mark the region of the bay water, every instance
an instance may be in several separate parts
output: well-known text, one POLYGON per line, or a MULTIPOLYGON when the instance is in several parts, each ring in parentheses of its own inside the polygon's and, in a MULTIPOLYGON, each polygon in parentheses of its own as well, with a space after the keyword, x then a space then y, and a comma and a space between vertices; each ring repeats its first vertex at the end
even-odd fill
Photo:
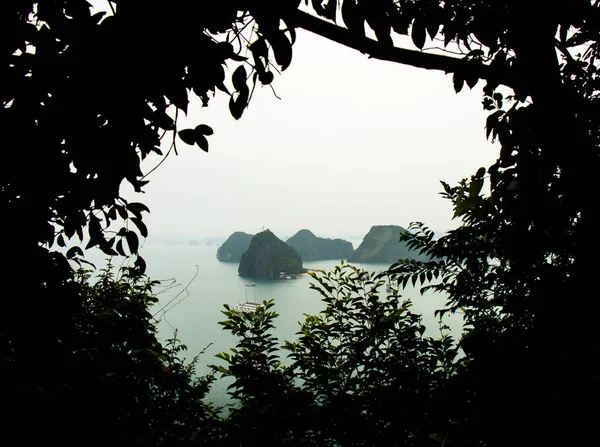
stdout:
MULTIPOLYGON (((249 280, 237 274, 238 264, 219 262, 216 257, 217 245, 176 245, 145 245, 140 251, 147 263, 147 275, 152 279, 161 281, 161 285, 154 289, 159 298, 159 303, 152 308, 152 312, 158 321, 159 337, 163 342, 172 337, 177 329, 177 338, 188 347, 182 356, 190 360, 203 351, 197 363, 197 374, 209 373, 209 364, 224 364, 215 355, 236 346, 237 339, 218 324, 226 318, 222 313, 224 304, 234 305, 246 301, 260 302, 274 298, 274 311, 280 315, 275 322, 274 334, 282 344, 284 340, 294 340, 305 314, 317 314, 325 307, 318 292, 310 289, 309 285, 316 280, 307 275, 288 280, 255 280, 256 286, 248 287, 244 284, 249 280)), ((412 312, 423 314, 423 324, 427 327, 426 334, 435 337, 440 335, 438 318, 434 316, 434 311, 443 307, 445 297, 429 292, 422 296, 418 289, 410 286, 401 293, 403 298, 412 300, 412 312)), ((220 407, 229 401, 226 391, 229 381, 220 378, 213 385, 207 399, 220 407)), ((313 270, 332 270, 340 261, 329 260, 325 261, 304 262, 304 267, 313 270)), ((444 318, 444 323, 449 326, 453 335, 461 334, 462 319, 458 314, 444 318)), ((352 263, 357 267, 373 272, 379 272, 389 268, 388 264, 366 264, 352 263)), ((96 260, 97 267, 104 265, 96 260)))

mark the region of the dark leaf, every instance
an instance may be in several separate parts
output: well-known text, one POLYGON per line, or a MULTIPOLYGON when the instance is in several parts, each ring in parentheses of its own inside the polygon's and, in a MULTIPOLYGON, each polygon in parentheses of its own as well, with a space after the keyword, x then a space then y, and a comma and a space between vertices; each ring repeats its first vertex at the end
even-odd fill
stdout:
POLYGON ((170 90, 166 95, 170 102, 185 113, 187 114, 187 108, 189 103, 187 89, 182 85, 173 85, 170 90))
POLYGON ((100 243, 99 246, 103 253, 110 256, 116 256, 119 254, 112 248, 111 244, 104 243, 100 243))
POLYGON ((244 108, 244 106, 240 106, 240 104, 239 103, 235 101, 233 94, 230 98, 229 103, 229 107, 231 115, 236 119, 238 119, 242 116, 244 108))
POLYGON ((223 60, 232 57, 230 56, 234 54, 234 49, 233 45, 229 42, 218 42, 216 45, 217 51, 223 60))
POLYGON ((144 259, 140 256, 138 255, 134 263, 134 267, 139 270, 140 274, 144 274, 146 270, 146 263, 144 259))
POLYGON ((560 42, 564 44, 567 40, 567 35, 568 29, 571 27, 568 25, 562 24, 561 26, 560 24, 559 35, 560 42))
POLYGON ((108 213, 108 217, 112 220, 116 220, 117 216, 117 211, 114 205, 109 209, 108 213))
POLYGON ((456 73, 454 73, 453 78, 453 82, 454 88, 456 93, 459 93, 462 89, 464 85, 464 79, 460 74, 456 73))
POLYGON ((237 62, 244 62, 249 58, 241 56, 238 54, 234 53, 230 56, 230 60, 231 59, 237 62))
POLYGON ((209 136, 214 134, 213 130, 210 126, 202 124, 200 125, 199 125, 194 129, 196 133, 198 133, 202 135, 206 135, 209 136))
POLYGON ((246 83, 247 75, 244 65, 240 65, 234 72, 232 76, 232 83, 234 88, 238 91, 239 91, 246 87, 246 83))
POLYGON ((244 110, 247 105, 249 91, 246 86, 245 89, 241 90, 238 95, 236 99, 234 95, 231 96, 229 103, 230 112, 235 119, 239 119, 242 115, 244 110))
POLYGON ((491 133, 496 129, 498 125, 499 119, 504 113, 504 111, 500 110, 499 110, 488 116, 486 120, 486 138, 489 138, 491 133))
POLYGON ((335 21, 337 8, 337 0, 327 0, 327 4, 323 5, 324 1, 322 0, 311 0, 312 7, 319 16, 324 17, 330 20, 335 21))
POLYGON ((121 205, 114 205, 114 206, 119 214, 120 217, 125 220, 128 218, 128 214, 126 210, 126 208, 121 205))
POLYGON ((208 141, 204 135, 198 134, 196 136, 196 143, 200 148, 206 152, 208 152, 209 146, 208 141))
POLYGON ((153 124, 165 130, 175 130, 175 123, 173 119, 163 111, 157 111, 153 113, 152 120, 153 124))
POLYGON ((427 25, 427 32, 431 39, 433 40, 437 34, 439 30, 439 23, 437 23, 437 21, 430 20, 428 24, 427 25))
POLYGON ((261 57, 268 58, 268 47, 267 47, 265 39, 261 37, 251 44, 250 47, 251 52, 253 53, 255 57, 261 57))
POLYGON ((123 240, 121 239, 117 242, 116 246, 116 250, 119 254, 120 255, 125 257, 126 255, 126 254, 123 247, 123 240))
POLYGON ((132 231, 128 231, 125 236, 131 254, 136 254, 138 250, 139 246, 139 242, 138 237, 136 233, 132 231))
POLYGON ((291 44, 287 38, 284 32, 278 32, 272 34, 268 38, 274 53, 276 62, 282 67, 282 71, 286 69, 290 65, 292 58, 292 49, 291 44))
POLYGON ((345 0, 342 5, 341 12, 343 20, 346 26, 349 30, 362 36, 365 34, 364 25, 365 20, 360 11, 357 5, 356 0, 345 0))
POLYGON ((140 232, 140 233, 143 237, 147 237, 148 235, 148 231, 146 226, 140 218, 135 217, 131 219, 140 232))
POLYGON ((102 239, 102 231, 100 219, 96 217, 93 213, 90 213, 88 229, 89 235, 92 240, 97 239, 102 239))
POLYGON ((66 256, 68 259, 72 259, 76 256, 80 256, 83 257, 83 252, 81 248, 76 246, 71 248, 67 251, 66 256))
POLYGON ((475 76, 469 75, 465 77, 465 80, 470 89, 474 88, 476 85, 479 79, 475 76))
POLYGON ((415 19, 413 22, 411 32, 411 37, 413 42, 419 49, 423 49, 426 39, 426 29, 424 25, 421 20, 415 19))
POLYGON ((135 213, 137 217, 141 217, 141 212, 144 211, 149 213, 150 211, 148 207, 142 203, 136 202, 131 202, 126 205, 126 207, 130 212, 135 213))
POLYGON ((259 74, 259 78, 260 82, 264 85, 268 85, 269 84, 274 80, 274 76, 272 72, 270 71, 268 71, 261 74, 259 74))
POLYGON ((472 180, 469 186, 469 195, 474 197, 480 194, 483 184, 483 179, 479 179, 472 180))
POLYGON ((178 136, 180 137, 183 142, 189 145, 193 145, 195 142, 195 131, 192 129, 185 129, 178 132, 178 136))

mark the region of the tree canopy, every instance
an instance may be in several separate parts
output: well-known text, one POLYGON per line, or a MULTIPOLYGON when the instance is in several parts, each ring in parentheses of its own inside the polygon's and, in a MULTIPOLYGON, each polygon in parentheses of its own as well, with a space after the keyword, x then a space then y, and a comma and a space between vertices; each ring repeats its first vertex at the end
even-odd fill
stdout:
MULTIPOLYGON (((433 345, 418 337, 418 327, 398 301, 374 302, 361 308, 358 286, 343 274, 323 290, 328 297, 331 286, 355 307, 366 338, 351 338, 346 352, 326 343, 345 340, 350 319, 332 324, 339 315, 330 308, 322 319, 307 319, 300 340, 310 353, 293 344, 298 377, 250 354, 270 351, 273 341, 266 335, 230 361, 250 368, 234 369, 243 406, 249 377, 260 372, 260 383, 277 384, 277 393, 259 395, 263 409, 271 415, 283 398, 298 403, 298 413, 281 413, 280 431, 306 424, 308 436, 320 432, 313 423, 314 397, 333 422, 337 410, 349 419, 330 426, 341 430, 312 440, 282 434, 279 441, 376 442, 345 431, 353 421, 363 421, 374 434, 379 424, 399 430, 398 420, 354 411, 378 398, 368 382, 384 373, 383 386, 405 387, 413 394, 393 394, 400 401, 426 393, 416 376, 435 382, 435 400, 419 400, 427 424, 407 416, 404 443, 417 442, 415 432, 426 430, 429 442, 438 439, 469 445, 571 442, 586 438, 593 426, 591 409, 600 397, 598 379, 600 352, 594 342, 597 310, 593 281, 597 254, 595 176, 598 171, 598 119, 600 6, 596 0, 577 0, 550 6, 544 1, 424 0, 260 1, 226 0, 218 2, 107 0, 105 12, 96 12, 83 0, 13 0, 1 4, 0 24, 6 35, 0 44, 0 128, 7 141, 0 182, 1 229, 10 258, 2 276, 7 287, 5 310, 7 320, 0 330, 3 382, 10 406, 23 410, 42 401, 47 410, 68 408, 79 379, 69 367, 81 346, 82 323, 90 324, 89 289, 80 282, 66 258, 84 261, 83 249, 96 246, 109 255, 137 255, 140 236, 147 236, 143 203, 125 201, 119 190, 125 180, 140 192, 149 179, 140 169, 141 159, 161 153, 161 138, 171 142, 169 152, 177 152, 180 141, 207 150, 212 129, 202 122, 192 129, 179 129, 177 119, 195 96, 206 106, 214 93, 228 95, 231 115, 240 119, 257 84, 267 85, 291 64, 296 30, 302 28, 379 59, 452 73, 455 92, 484 81, 482 104, 489 113, 485 132, 501 145, 498 161, 454 186, 443 183, 443 195, 449 199, 462 226, 440 239, 419 223, 403 238, 435 261, 395 264, 387 273, 402 283, 418 282, 448 294, 448 311, 464 310, 467 326, 458 346, 464 355, 457 359, 449 355, 443 368, 424 362, 433 345), (359 380, 359 392, 334 387, 340 379, 355 379, 347 369, 327 367, 358 353, 356 343, 367 342, 381 365, 359 380), (387 356, 380 334, 387 340, 399 339, 387 356), (433 414, 440 406, 454 406, 447 417, 433 414), (400 324, 369 333, 389 318, 400 324), (399 365, 410 364, 408 382, 394 382, 405 376, 399 365), (295 388, 294 377, 304 380, 305 388, 295 388), (366 319, 375 308, 382 319, 366 319), (68 248, 65 257, 55 246, 68 248), (311 363, 316 358, 334 363, 311 363)), ((230 328, 245 336, 238 326, 247 320, 230 315, 230 328)), ((143 273, 145 263, 139 255, 131 275, 143 273)), ((436 362, 455 349, 447 346, 434 355, 436 362)), ((145 321, 145 304, 134 311, 137 321, 145 321)), ((271 324, 267 309, 253 321, 271 324)), ((86 349, 98 349, 93 337, 85 336, 86 349)), ((23 412, 12 418, 25 427, 23 412)), ((327 298, 334 309, 338 296, 327 298)))

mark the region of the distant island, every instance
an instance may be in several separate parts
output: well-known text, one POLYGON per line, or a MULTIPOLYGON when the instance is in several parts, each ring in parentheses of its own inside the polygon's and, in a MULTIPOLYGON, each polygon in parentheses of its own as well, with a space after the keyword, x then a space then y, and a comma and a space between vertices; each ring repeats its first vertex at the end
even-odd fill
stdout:
POLYGON ((235 232, 217 249, 217 260, 224 262, 240 262, 242 255, 248 248, 253 235, 242 232, 235 232))
POLYGON ((279 239, 269 230, 265 230, 251 238, 248 249, 242 254, 238 270, 239 276, 253 277, 272 278, 279 277, 282 272, 285 274, 300 274, 306 272, 302 265, 302 259, 296 250, 279 239))
POLYGON ((428 257, 421 255, 417 252, 408 248, 405 242, 399 242, 400 233, 406 231, 403 227, 394 225, 385 225, 383 226, 373 226, 363 240, 361 244, 352 254, 348 260, 351 262, 368 263, 392 263, 405 258, 413 259, 423 261, 429 261, 428 257))
POLYGON ((302 229, 286 241, 287 245, 294 248, 298 253, 303 261, 330 260, 328 259, 347 260, 351 256, 354 250, 351 242, 340 239, 328 239, 315 236, 312 232, 306 229, 302 229))

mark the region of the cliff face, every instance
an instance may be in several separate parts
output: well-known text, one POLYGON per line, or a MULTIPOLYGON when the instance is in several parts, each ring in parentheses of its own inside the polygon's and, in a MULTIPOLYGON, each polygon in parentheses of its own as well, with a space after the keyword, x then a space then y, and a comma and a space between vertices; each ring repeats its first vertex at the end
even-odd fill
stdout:
POLYGON ((239 262, 242 255, 248 248, 253 235, 247 234, 243 232, 235 232, 217 249, 217 260, 224 262, 239 262))
POLYGON ((304 229, 298 232, 286 241, 287 245, 294 248, 298 253, 303 261, 326 260, 330 259, 347 260, 354 250, 350 242, 340 239, 326 239, 315 236, 311 231, 304 229))
POLYGON ((361 244, 350 257, 349 261, 353 262, 370 263, 392 263, 402 259, 408 258, 423 261, 428 261, 427 257, 421 255, 407 247, 405 242, 399 242, 400 233, 406 231, 402 226, 388 225, 386 226, 373 226, 363 240, 361 244))
POLYGON ((302 261, 296 250, 289 246, 278 238, 268 229, 252 237, 249 247, 243 254, 240 261, 238 272, 241 276, 270 278, 276 277, 282 272, 289 274, 295 274, 304 273, 305 269, 302 266, 302 261))

